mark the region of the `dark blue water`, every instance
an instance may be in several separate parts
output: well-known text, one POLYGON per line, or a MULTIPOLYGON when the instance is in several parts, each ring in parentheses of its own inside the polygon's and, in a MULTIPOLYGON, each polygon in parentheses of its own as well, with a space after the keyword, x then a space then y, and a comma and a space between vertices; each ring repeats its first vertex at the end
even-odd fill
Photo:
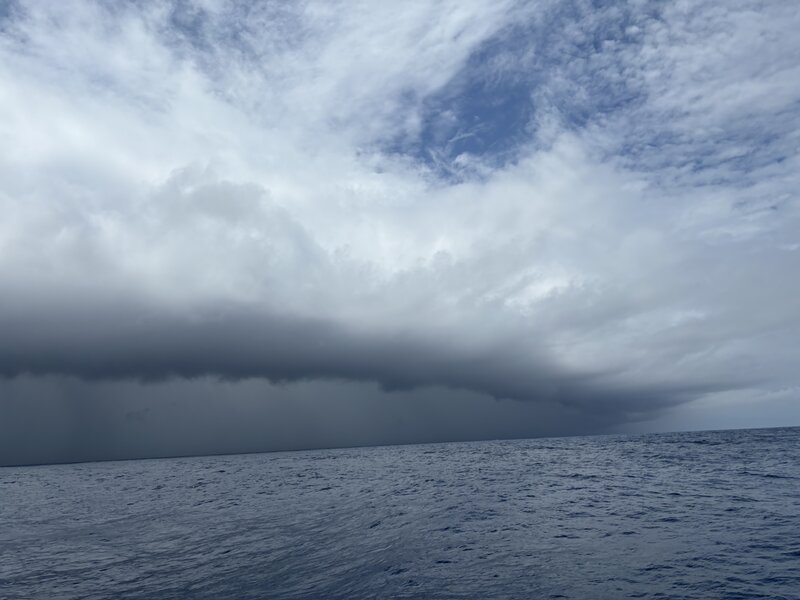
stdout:
POLYGON ((0 597, 8 598, 626 598, 800 598, 800 428, 786 429, 463 443, 0 469, 0 597))

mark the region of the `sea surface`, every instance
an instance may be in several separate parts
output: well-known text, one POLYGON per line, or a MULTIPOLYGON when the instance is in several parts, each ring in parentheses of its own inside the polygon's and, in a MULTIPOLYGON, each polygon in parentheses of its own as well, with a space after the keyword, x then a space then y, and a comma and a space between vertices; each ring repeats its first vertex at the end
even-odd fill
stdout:
POLYGON ((456 443, 10 468, 0 468, 0 599, 116 598, 350 598, 611 598, 800 598, 800 428, 456 443))

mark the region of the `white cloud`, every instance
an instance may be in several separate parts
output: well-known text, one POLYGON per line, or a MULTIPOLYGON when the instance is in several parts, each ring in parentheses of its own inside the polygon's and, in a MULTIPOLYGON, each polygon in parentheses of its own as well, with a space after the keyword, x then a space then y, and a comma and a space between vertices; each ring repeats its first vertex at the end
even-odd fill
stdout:
MULTIPOLYGON (((512 373, 538 365, 542 354, 562 371, 619 386, 656 385, 713 389, 796 386, 800 321, 795 300, 800 292, 797 257, 798 230, 796 108, 800 93, 793 34, 798 17, 785 3, 766 3, 758 12, 741 5, 669 5, 659 19, 643 18, 625 31, 640 42, 620 50, 609 42, 587 68, 610 68, 643 95, 638 108, 593 121, 576 133, 552 119, 546 145, 532 142, 518 161, 460 182, 440 180, 425 164, 380 150, 383 140, 418 133, 420 103, 462 71, 473 51, 520 15, 509 3, 313 3, 248 11, 240 3, 195 3, 209 12, 172 14, 164 3, 137 10, 74 2, 31 4, 0 33, 0 241, 0 279, 14 297, 37 295, 44 306, 66 294, 130 294, 158 310, 177 311, 224 303, 276 315, 319 318, 350 330, 447 341, 444 349, 490 357, 495 348, 513 348, 519 360, 512 373), (768 142, 734 129, 746 123, 774 135, 768 142), (750 163, 730 163, 753 153, 750 163)), ((552 81, 569 80, 577 67, 567 60, 552 81)))

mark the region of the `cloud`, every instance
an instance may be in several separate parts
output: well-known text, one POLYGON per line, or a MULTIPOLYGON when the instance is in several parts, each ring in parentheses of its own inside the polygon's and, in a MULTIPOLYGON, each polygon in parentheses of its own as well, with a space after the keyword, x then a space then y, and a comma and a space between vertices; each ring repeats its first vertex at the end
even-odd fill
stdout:
POLYGON ((76 377, 97 382, 205 378, 376 383, 387 390, 447 389, 601 415, 603 424, 640 420, 711 394, 796 387, 797 294, 798 158, 795 134, 800 91, 794 71, 796 13, 783 6, 742 2, 729 6, 638 3, 600 8, 579 2, 535 5, 475 2, 431 6, 311 3, 287 6, 219 2, 141 3, 120 8, 84 2, 14 6, 0 17, 0 138, 11 151, 0 156, 0 327, 0 372, 7 377, 76 377))

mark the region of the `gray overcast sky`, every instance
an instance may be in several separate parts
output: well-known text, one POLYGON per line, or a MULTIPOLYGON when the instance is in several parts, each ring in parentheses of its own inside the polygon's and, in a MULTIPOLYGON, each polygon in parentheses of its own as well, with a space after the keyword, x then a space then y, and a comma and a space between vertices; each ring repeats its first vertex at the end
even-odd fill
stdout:
POLYGON ((475 0, 432 3, 316 2, 285 4, 189 0, 178 2, 4 2, 0 10, 0 464, 579 433, 800 424, 800 201, 800 6, 781 1, 681 2, 524 2, 475 0))

